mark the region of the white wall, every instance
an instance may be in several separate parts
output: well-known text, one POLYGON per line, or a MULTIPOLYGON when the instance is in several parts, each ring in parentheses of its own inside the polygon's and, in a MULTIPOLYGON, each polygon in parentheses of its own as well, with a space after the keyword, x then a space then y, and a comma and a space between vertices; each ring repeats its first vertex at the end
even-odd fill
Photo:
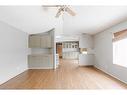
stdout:
POLYGON ((1 84, 12 78, 17 75, 21 73, 27 69, 27 57, 28 51, 27 46, 28 38, 28 34, 24 32, 20 31, 17 29, 5 23, 1 22, 0 23, 0 84, 1 84))
POLYGON ((86 34, 82 34, 79 38, 79 47, 82 48, 93 48, 93 40, 91 35, 86 34))
POLYGON ((113 51, 112 36, 112 32, 116 32, 124 29, 127 29, 127 21, 122 23, 121 23, 111 28, 106 30, 107 31, 101 32, 99 33, 94 36, 94 44, 95 60, 95 66, 98 68, 111 75, 122 81, 127 83, 127 68, 123 67, 113 64, 113 51))

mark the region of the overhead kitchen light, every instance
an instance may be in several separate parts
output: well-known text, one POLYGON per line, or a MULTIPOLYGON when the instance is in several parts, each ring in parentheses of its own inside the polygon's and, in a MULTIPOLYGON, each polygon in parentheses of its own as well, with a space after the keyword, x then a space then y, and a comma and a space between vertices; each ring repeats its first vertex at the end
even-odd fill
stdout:
POLYGON ((80 48, 80 53, 83 54, 87 54, 87 48, 80 48))

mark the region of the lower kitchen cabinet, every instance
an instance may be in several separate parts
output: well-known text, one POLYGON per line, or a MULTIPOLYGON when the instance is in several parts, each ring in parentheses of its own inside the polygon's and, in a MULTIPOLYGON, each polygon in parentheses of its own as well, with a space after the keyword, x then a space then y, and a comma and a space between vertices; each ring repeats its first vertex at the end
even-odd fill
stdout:
POLYGON ((29 55, 28 58, 28 67, 31 69, 48 69, 53 68, 53 55, 51 54, 41 54, 43 55, 39 54, 41 55, 37 54, 39 55, 36 54, 34 55, 29 55))
POLYGON ((94 61, 94 55, 92 54, 79 54, 79 65, 82 66, 86 66, 93 65, 94 61))

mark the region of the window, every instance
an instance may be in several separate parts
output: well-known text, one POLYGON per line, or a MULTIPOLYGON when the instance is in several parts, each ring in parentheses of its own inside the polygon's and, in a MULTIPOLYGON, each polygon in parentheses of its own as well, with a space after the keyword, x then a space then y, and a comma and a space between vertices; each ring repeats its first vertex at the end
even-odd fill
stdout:
POLYGON ((127 30, 123 30, 125 31, 119 31, 121 32, 114 33, 113 44, 113 64, 116 64, 122 66, 127 67, 127 30))

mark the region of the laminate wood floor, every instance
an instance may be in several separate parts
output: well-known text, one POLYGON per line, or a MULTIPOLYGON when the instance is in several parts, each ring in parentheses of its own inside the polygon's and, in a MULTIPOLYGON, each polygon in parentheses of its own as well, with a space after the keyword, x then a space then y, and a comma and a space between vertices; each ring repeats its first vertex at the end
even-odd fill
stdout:
POLYGON ((0 86, 0 89, 127 89, 127 85, 108 75, 97 69, 93 67, 84 67, 78 66, 78 61, 76 60, 60 60, 60 65, 58 69, 54 70, 28 70, 19 75, 5 83, 0 86))

